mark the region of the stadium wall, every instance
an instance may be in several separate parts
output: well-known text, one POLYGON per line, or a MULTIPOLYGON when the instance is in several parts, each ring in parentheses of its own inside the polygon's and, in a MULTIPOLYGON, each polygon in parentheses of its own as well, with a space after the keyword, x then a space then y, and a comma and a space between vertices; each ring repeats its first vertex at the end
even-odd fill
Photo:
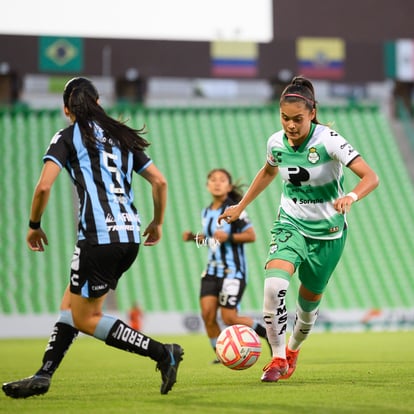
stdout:
MULTIPOLYGON (((271 42, 259 44, 257 78, 270 79, 284 69, 297 73, 296 40, 299 36, 312 37, 340 37, 346 42, 345 76, 341 81, 349 83, 357 83, 371 81, 383 81, 385 77, 384 60, 384 42, 401 38, 413 38, 412 19, 414 12, 414 3, 407 0, 372 0, 339 2, 330 0, 315 0, 309 5, 300 0, 282 1, 274 0, 273 9, 274 38, 271 42)), ((83 69, 79 73, 95 76, 109 75, 115 78, 124 76, 127 68, 137 68, 143 77, 165 76, 180 77, 211 77, 210 42, 137 40, 129 39, 103 39, 85 38, 83 47, 84 53, 83 69), (107 53, 111 54, 108 63, 103 62, 107 53)), ((39 71, 38 37, 30 36, 0 35, 0 62, 7 62, 12 70, 22 77, 27 74, 48 73, 39 71)))

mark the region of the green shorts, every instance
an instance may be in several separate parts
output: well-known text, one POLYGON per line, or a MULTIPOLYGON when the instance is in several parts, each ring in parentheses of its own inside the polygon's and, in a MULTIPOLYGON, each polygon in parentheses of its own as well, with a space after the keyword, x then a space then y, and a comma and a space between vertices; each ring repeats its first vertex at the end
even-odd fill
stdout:
POLYGON ((303 236, 295 227, 290 224, 276 221, 271 231, 271 239, 266 264, 270 261, 276 259, 285 260, 293 264, 298 272, 299 279, 304 286, 312 292, 318 294, 323 293, 335 268, 339 261, 345 245, 347 231, 345 230, 340 238, 331 240, 314 239, 303 236))

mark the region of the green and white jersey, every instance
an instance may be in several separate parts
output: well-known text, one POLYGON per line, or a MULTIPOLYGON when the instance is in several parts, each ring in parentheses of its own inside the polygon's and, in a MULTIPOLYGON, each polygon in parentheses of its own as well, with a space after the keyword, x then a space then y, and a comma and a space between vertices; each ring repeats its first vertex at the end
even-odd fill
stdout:
POLYGON ((338 133, 326 126, 312 124, 308 137, 296 150, 289 145, 288 140, 283 130, 276 132, 268 139, 267 148, 267 162, 272 166, 278 167, 283 183, 283 191, 278 215, 278 219, 282 222, 288 222, 295 226, 304 236, 319 239, 335 239, 341 237, 346 220, 345 215, 338 214, 334 208, 333 204, 336 199, 344 195, 343 183, 344 179, 343 170, 343 165, 347 165, 360 154, 338 133))

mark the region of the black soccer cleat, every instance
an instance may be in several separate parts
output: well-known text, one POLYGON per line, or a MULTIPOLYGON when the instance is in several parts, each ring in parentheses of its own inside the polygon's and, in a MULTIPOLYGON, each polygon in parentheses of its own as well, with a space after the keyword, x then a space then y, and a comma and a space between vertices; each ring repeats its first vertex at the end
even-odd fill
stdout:
POLYGON ((177 373, 179 365, 183 358, 182 357, 184 353, 183 349, 177 344, 165 344, 164 346, 169 354, 168 358, 166 360, 160 361, 156 364, 156 369, 160 371, 161 373, 162 382, 160 390, 161 394, 167 394, 172 388, 176 381, 177 373))
POLYGON ((16 381, 3 384, 2 389, 6 395, 12 398, 27 398, 33 396, 45 394, 48 390, 50 386, 51 380, 50 376, 45 376, 33 375, 33 376, 16 381))

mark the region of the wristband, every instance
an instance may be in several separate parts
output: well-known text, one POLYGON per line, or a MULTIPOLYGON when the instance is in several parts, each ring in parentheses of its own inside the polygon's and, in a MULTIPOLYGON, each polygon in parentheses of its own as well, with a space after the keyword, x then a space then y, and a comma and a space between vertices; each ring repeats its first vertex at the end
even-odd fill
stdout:
POLYGON ((41 223, 40 221, 36 222, 29 220, 29 228, 35 230, 39 229, 41 227, 41 223))
POLYGON ((230 233, 227 240, 229 243, 234 243, 234 240, 233 235, 234 234, 230 233))
POLYGON ((355 203, 358 199, 358 195, 354 192, 350 192, 347 194, 345 195, 351 197, 354 201, 355 203))

